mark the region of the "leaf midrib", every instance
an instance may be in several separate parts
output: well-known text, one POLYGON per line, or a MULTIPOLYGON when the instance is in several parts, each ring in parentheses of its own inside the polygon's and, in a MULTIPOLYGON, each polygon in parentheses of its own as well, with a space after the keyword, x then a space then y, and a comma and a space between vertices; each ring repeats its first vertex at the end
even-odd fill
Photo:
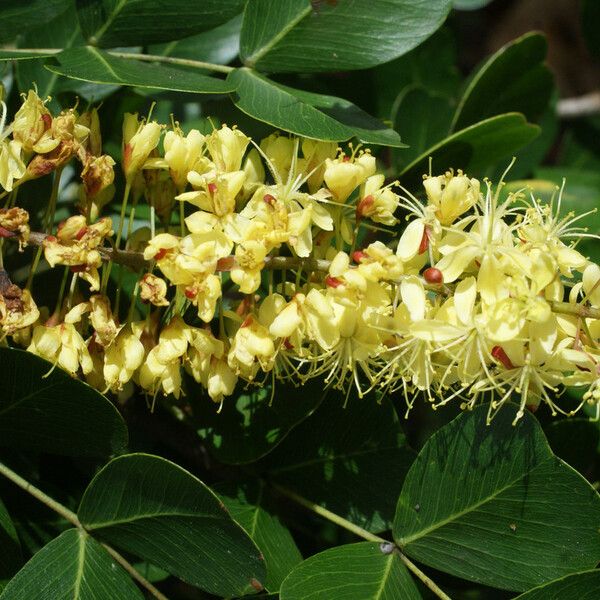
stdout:
POLYGON ((89 36, 88 40, 94 39, 95 45, 98 45, 103 36, 124 7, 127 4, 128 0, 119 0, 112 13, 106 19, 103 25, 95 32, 90 36, 89 36))
POLYGON ((308 3, 304 10, 298 13, 298 15, 293 19, 265 44, 257 49, 249 56, 244 60, 244 64, 249 67, 254 67, 259 60, 266 54, 296 26, 300 22, 313 11, 310 3, 308 3))
POLYGON ((147 519, 151 519, 165 517, 187 518, 221 520, 229 523, 230 519, 225 516, 217 515, 213 515, 194 513, 157 512, 156 513, 140 515, 128 518, 118 519, 104 522, 92 523, 82 521, 82 523, 87 530, 93 530, 111 527, 125 524, 129 524, 147 519))
POLYGON ((512 480, 505 486, 494 491, 493 493, 474 504, 470 505, 463 510, 453 514, 446 518, 406 538, 400 537, 398 541, 399 546, 404 547, 409 544, 450 523, 473 511, 491 501, 518 482, 541 467, 552 461, 552 457, 548 457, 532 469, 512 480))
POLYGON ((84 531, 80 530, 78 532, 78 543, 77 570, 74 585, 73 596, 74 600, 78 600, 80 598, 81 584, 83 577, 85 557, 86 547, 86 535, 84 531))

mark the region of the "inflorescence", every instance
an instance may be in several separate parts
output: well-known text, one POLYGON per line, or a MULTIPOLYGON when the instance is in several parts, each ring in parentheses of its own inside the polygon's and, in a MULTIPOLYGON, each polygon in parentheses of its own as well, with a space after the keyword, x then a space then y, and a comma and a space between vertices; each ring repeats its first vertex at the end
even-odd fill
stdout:
POLYGON ((490 397, 490 417, 511 398, 520 405, 515 420, 544 401, 555 412, 573 414, 586 402, 600 408, 600 267, 576 250, 576 241, 589 234, 578 224, 586 215, 561 214, 561 189, 549 203, 456 173, 424 177, 424 190, 415 196, 380 173, 370 150, 274 133, 257 144, 237 128, 224 126, 205 135, 194 129, 185 135, 175 122, 171 128, 126 113, 123 128, 122 167, 125 183, 121 214, 115 229, 112 218, 99 216, 114 195, 114 159, 102 152, 98 113, 67 110, 54 116, 32 90, 9 126, 4 121, 0 151, 0 181, 8 201, 0 213, 0 237, 18 240, 21 247, 37 240, 40 246, 25 288, 13 284, 3 270, 0 279, 0 323, 4 343, 23 346, 99 389, 127 396, 136 384, 153 397, 158 393, 181 395, 183 368, 220 404, 233 393, 238 380, 254 383, 270 378, 298 385, 320 376, 328 386, 361 396, 371 391, 403 393, 410 409, 416 396, 425 396, 435 407, 456 400, 466 409, 490 397), (27 181, 53 173, 54 184, 43 222, 44 234, 29 233, 29 213, 16 205, 16 189, 27 181), (30 290, 41 252, 50 266, 66 266, 55 311, 37 307, 30 290), (81 164, 78 213, 53 228, 59 180, 64 168, 74 159, 81 164), (107 292, 113 262, 142 264, 126 319, 119 320, 120 287, 112 301, 107 292), (558 392, 568 385, 585 389, 580 406, 572 400, 558 404, 558 392), (149 226, 135 228, 135 210, 144 199, 150 207, 149 226), (139 311, 137 297, 148 307, 139 311), (397 230, 404 214, 407 226, 397 230))

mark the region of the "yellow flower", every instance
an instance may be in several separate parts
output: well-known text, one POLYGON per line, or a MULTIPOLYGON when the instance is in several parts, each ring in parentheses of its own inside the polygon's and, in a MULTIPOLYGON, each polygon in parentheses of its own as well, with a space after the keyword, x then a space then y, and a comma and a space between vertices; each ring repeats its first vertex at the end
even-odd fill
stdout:
POLYGON ((5 139, 0 142, 0 184, 5 190, 9 192, 13 190, 14 181, 19 180, 24 176, 27 168, 22 158, 22 147, 20 142, 15 140, 9 141, 5 139))
POLYGON ((338 202, 344 203, 354 190, 360 185, 369 177, 375 173, 376 167, 376 159, 367 152, 354 156, 348 157, 342 153, 337 159, 326 159, 325 163, 324 180, 328 188, 332 193, 338 202))
POLYGON ((23 103, 15 115, 13 126, 13 138, 27 153, 36 152, 47 152, 48 150, 36 148, 36 145, 42 136, 50 127, 52 123, 52 117, 49 110, 45 107, 44 102, 40 99, 35 91, 30 89, 26 97, 23 95, 24 100, 23 103))
POLYGON ((237 283, 242 293, 249 294, 255 292, 260 285, 261 279, 261 271, 265 264, 264 260, 267 254, 267 250, 262 242, 254 240, 248 240, 237 245, 235 252, 235 264, 231 270, 230 275, 232 280, 237 283))
POLYGON ((239 171, 242 163, 243 156, 250 139, 237 128, 230 128, 223 124, 222 129, 214 130, 206 139, 206 145, 209 151, 210 155, 218 170, 222 172, 226 172, 239 171))
POLYGON ((478 203, 480 191, 480 182, 476 179, 470 179, 459 170, 456 176, 450 171, 443 175, 435 177, 426 177, 423 183, 429 203, 435 207, 435 214, 442 225, 450 225, 461 215, 478 203))
POLYGON ((28 290, 22 290, 17 286, 13 284, 8 284, 0 293, 0 329, 6 334, 11 335, 20 329, 28 327, 37 321, 40 313, 28 290))
POLYGON ((123 134, 122 165, 126 179, 131 182, 135 176, 143 167, 150 154, 158 144, 161 133, 161 126, 155 122, 138 121, 138 114, 125 113, 123 125, 123 134))
POLYGON ((361 187, 356 212, 357 219, 366 217, 371 219, 372 221, 388 225, 396 225, 397 219, 393 216, 399 205, 399 197, 389 188, 397 182, 395 182, 387 186, 382 187, 386 176, 381 174, 377 174, 369 177, 361 187))
POLYGON ((190 171, 202 171, 209 170, 211 165, 207 158, 202 156, 205 140, 205 136, 195 129, 190 130, 186 137, 178 128, 176 131, 169 131, 165 134, 164 143, 165 154, 164 159, 168 167, 171 176, 178 190, 182 192, 185 188, 187 184, 187 176, 190 171))
POLYGON ((121 329, 117 336, 105 350, 103 370, 103 374, 107 388, 114 392, 122 390, 124 385, 129 382, 138 368, 142 365, 145 355, 145 350, 143 345, 138 336, 131 325, 127 325, 121 329))
POLYGON ((140 280, 140 297, 143 302, 149 302, 156 306, 168 306, 170 302, 166 299, 167 289, 167 285, 164 280, 150 273, 145 273, 140 280))
POLYGON ((262 325, 254 315, 248 315, 234 336, 228 356, 228 366, 239 376, 249 381, 253 381, 260 367, 265 372, 271 370, 275 358, 276 352, 273 341, 267 328, 262 325))

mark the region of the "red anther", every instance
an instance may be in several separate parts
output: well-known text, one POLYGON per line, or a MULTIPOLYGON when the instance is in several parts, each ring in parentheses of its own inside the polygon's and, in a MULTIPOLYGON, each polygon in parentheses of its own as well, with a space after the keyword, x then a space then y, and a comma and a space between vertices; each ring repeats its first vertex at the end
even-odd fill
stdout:
POLYGON ((47 130, 51 127, 52 122, 52 118, 50 114, 44 114, 42 116, 41 114, 41 119, 44 123, 44 127, 46 131, 47 130))
POLYGON ((77 233, 75 236, 75 237, 77 240, 81 240, 86 233, 87 231, 87 227, 82 227, 77 233))
POLYGON ((325 284, 330 287, 336 288, 341 285, 342 285, 342 281, 336 277, 328 276, 325 279, 325 284))
POLYGON ((294 347, 290 342, 288 338, 284 338, 283 343, 284 347, 288 350, 292 350, 294 347))
POLYGON ((493 346, 491 353, 492 357, 500 362, 505 368, 510 370, 515 368, 510 359, 504 350, 501 346, 493 346))
POLYGON ((223 258, 218 259, 216 269, 218 271, 230 271, 233 267, 235 263, 235 256, 228 256, 223 258))
POLYGON ((344 162, 348 162, 350 161, 350 157, 345 155, 342 156, 342 161, 344 162))
POLYGON ((214 183, 209 183, 207 187, 208 187, 208 192, 212 195, 214 195, 216 193, 217 189, 217 185, 214 183))
POLYGON ((360 263, 362 259, 367 258, 368 256, 364 251, 360 250, 357 250, 353 252, 351 256, 353 261, 356 263, 360 263))
POLYGON ((185 296, 189 299, 191 300, 195 298, 196 294, 192 288, 186 288, 184 292, 185 296))
POLYGON ((263 201, 271 206, 276 202, 276 198, 273 195, 269 194, 265 194, 263 198, 263 201))
POLYGON ((83 272, 87 270, 87 265, 85 264, 81 264, 79 265, 75 265, 70 267, 70 271, 74 273, 79 273, 83 272))
POLYGON ((248 315, 242 323, 240 327, 240 328, 244 328, 249 326, 253 323, 253 319, 252 315, 248 315))
POLYGON ((63 220, 59 222, 57 226, 57 232, 60 232, 65 225, 66 225, 66 221, 64 220, 63 220))
POLYGON ((423 276, 426 282, 430 284, 443 284, 443 274, 440 270, 435 267, 429 267, 423 272, 423 276))
POLYGON ((369 195, 360 200, 357 206, 356 211, 356 216, 357 220, 365 215, 374 202, 374 198, 373 195, 369 195))
POLYGON ((0 226, 0 238, 7 238, 14 237, 17 235, 16 233, 4 228, 0 226))
POLYGON ((133 149, 131 145, 132 144, 126 143, 123 149, 122 157, 123 165, 126 169, 127 168, 131 160, 133 149))
POLYGON ((160 260, 164 258, 168 251, 168 249, 166 248, 162 248, 154 255, 154 259, 156 260, 160 260))
POLYGON ((428 248, 429 244, 431 229, 429 226, 425 226, 423 233, 423 235, 419 246, 418 253, 419 255, 424 253, 428 248))
POLYGON ((57 240, 57 238, 53 235, 47 235, 44 241, 52 242, 56 242, 57 240))

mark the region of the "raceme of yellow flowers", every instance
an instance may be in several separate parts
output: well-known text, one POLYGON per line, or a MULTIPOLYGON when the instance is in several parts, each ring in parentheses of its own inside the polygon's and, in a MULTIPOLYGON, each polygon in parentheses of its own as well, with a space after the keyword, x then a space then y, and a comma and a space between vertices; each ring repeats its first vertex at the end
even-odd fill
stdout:
POLYGON ((35 240, 25 211, 15 205, 17 187, 29 180, 53 173, 55 183, 43 223, 47 230, 36 236, 49 266, 66 265, 56 310, 38 309, 30 292, 32 276, 24 290, 12 283, 4 271, 0 283, 0 320, 4 344, 21 345, 102 391, 126 395, 137 385, 150 394, 181 394, 183 368, 201 384, 214 402, 226 402, 240 380, 257 384, 271 378, 297 385, 317 376, 334 388, 363 395, 371 391, 404 393, 410 408, 415 397, 426 397, 435 407, 454 400, 469 409, 484 398, 491 398, 490 419, 509 398, 520 404, 515 420, 544 401, 553 410, 572 414, 586 402, 600 408, 600 268, 576 250, 576 241, 589 234, 577 223, 586 215, 561 214, 561 190, 548 205, 524 193, 502 194, 502 186, 471 179, 461 172, 424 177, 423 188, 414 195, 384 177, 369 150, 274 133, 257 144, 237 128, 224 126, 205 135, 194 129, 185 135, 176 123, 171 128, 128 114, 124 115, 122 161, 125 189, 119 222, 99 216, 114 194, 114 159, 102 153, 98 113, 67 110, 54 117, 35 93, 30 91, 10 126, 4 123, 0 152, 0 181, 8 201, 0 213, 0 235, 24 245, 35 240), (127 318, 121 323, 106 292, 112 263, 135 255, 145 267, 140 273, 127 318), (80 162, 79 212, 53 229, 57 182, 64 167, 72 160, 80 162), (151 206, 149 227, 133 229, 135 207, 144 200, 151 206), (556 400, 564 385, 584 389, 582 405, 556 400), (137 296, 147 305, 145 314, 136 309, 137 296))

